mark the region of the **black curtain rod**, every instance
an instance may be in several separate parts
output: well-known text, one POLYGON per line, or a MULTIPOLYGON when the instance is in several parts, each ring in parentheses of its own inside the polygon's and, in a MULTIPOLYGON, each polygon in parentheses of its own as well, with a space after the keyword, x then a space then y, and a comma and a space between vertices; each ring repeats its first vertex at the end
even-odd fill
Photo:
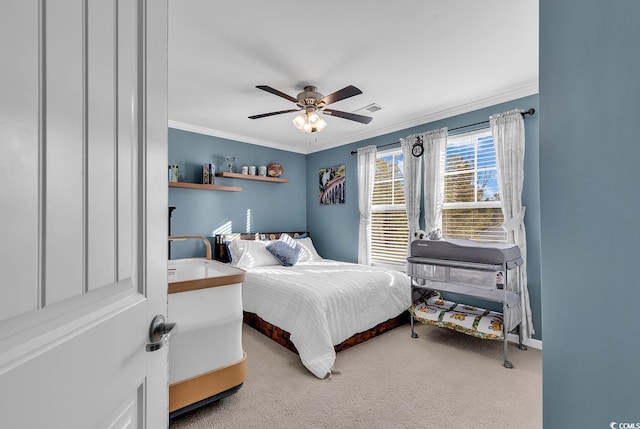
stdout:
MULTIPOLYGON (((479 125, 485 124, 490 122, 490 120, 485 120, 487 121, 477 122, 479 123, 470 124, 448 129, 449 132, 474 126, 479 125)), ((381 148, 400 144, 400 140, 396 142, 378 145, 376 146, 378 149, 381 148)), ((531 108, 526 111, 522 112, 523 117, 528 114, 528 115, 532 115, 536 112, 534 108, 531 108)), ((357 154, 357 151, 351 151, 351 155, 357 154)))

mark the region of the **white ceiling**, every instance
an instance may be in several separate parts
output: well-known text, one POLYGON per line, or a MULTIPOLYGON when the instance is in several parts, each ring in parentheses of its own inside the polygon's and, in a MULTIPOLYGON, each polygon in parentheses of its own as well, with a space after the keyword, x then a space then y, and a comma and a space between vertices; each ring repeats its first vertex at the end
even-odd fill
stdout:
POLYGON ((169 0, 169 126, 301 153, 310 153, 391 132, 510 100, 538 92, 538 0, 370 0, 326 0, 314 2, 295 0, 240 0, 232 1, 192 0, 169 0), (247 116, 295 108, 294 104, 285 99, 258 89, 255 85, 267 85, 295 97, 305 85, 314 85, 325 96, 352 84, 364 93, 332 104, 332 109, 353 112, 375 102, 384 109, 368 115, 375 119, 368 125, 325 115, 328 127, 320 133, 304 134, 291 123, 297 112, 253 120, 247 116))

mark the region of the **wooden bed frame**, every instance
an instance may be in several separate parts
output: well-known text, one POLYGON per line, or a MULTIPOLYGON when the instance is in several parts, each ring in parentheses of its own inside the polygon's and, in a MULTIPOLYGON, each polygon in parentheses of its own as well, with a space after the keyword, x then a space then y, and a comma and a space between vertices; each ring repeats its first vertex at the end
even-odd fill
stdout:
MULTIPOLYGON (((356 334, 339 344, 334 346, 336 352, 344 350, 409 322, 410 320, 410 313, 406 311, 397 316, 379 324, 368 330, 356 334)), ((297 354, 298 351, 290 340, 290 333, 264 320, 254 313, 243 312, 243 322, 274 341, 297 354)), ((263 239, 272 240, 277 240, 282 233, 253 233, 249 234, 238 234, 216 235, 215 240, 215 259, 224 262, 228 262, 229 258, 225 242, 225 238, 248 240, 259 240, 263 239)), ((307 232, 287 232, 287 234, 293 237, 300 236, 307 232)))
MULTIPOLYGON (((334 350, 338 352, 358 344, 409 322, 409 312, 407 311, 396 317, 383 322, 368 330, 356 334, 339 344, 334 346, 334 350)), ((290 340, 290 333, 280 328, 265 321, 254 313, 244 312, 243 322, 283 346, 297 354, 298 352, 294 345, 290 340)))

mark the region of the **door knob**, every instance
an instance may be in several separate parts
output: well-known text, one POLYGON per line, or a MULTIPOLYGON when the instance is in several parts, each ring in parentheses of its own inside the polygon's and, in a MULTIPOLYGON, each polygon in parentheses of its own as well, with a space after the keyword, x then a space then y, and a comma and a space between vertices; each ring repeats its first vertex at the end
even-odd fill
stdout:
POLYGON ((146 351, 149 352, 155 351, 161 348, 166 341, 170 338, 172 331, 177 325, 174 323, 165 323, 166 321, 163 315, 158 315, 154 317, 154 318, 150 326, 149 333, 149 337, 150 343, 146 347, 146 351))

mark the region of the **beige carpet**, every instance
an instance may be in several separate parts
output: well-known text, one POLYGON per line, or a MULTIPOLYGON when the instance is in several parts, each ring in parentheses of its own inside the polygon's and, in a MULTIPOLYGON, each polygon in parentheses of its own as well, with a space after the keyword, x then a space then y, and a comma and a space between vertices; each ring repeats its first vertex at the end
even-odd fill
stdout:
POLYGON ((341 372, 326 380, 317 379, 303 367, 296 355, 249 327, 244 327, 244 348, 247 354, 248 375, 245 384, 236 394, 177 418, 170 425, 170 429, 223 428, 233 429, 256 428, 480 428, 542 428, 542 351, 531 348, 527 351, 519 351, 515 345, 509 345, 509 356, 515 368, 510 370, 502 367, 502 342, 483 340, 450 330, 420 325, 415 328, 420 338, 410 339, 410 326, 406 325, 337 354, 336 369, 341 372))

